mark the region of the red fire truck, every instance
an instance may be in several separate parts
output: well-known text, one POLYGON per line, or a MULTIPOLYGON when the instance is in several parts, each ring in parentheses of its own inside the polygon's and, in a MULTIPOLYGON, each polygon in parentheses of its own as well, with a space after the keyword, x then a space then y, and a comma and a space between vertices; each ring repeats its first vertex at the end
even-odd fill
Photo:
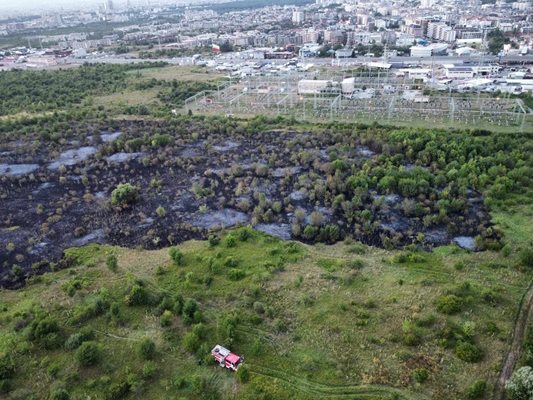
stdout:
POLYGON ((227 368, 233 371, 236 371, 243 361, 243 358, 231 352, 231 351, 220 345, 217 345, 212 349, 211 354, 216 362, 218 362, 220 367, 227 368))

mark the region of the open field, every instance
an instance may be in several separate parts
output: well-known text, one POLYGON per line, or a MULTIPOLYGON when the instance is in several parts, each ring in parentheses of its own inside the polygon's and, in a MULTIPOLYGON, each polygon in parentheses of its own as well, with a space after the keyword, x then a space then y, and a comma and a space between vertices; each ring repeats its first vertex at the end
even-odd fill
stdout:
MULTIPOLYGON (((502 400, 511 372, 522 366, 533 366, 532 280, 533 256, 533 142, 527 126, 463 125, 456 118, 451 129, 440 129, 435 121, 412 114, 403 124, 381 112, 343 121, 305 97, 301 111, 284 116, 256 116, 267 109, 249 104, 233 116, 234 107, 192 107, 221 82, 211 74, 152 64, 140 66, 83 66, 76 70, 26 74, 17 70, 2 76, 6 100, 0 104, 0 399, 12 400, 245 399, 502 400), (218 367, 208 353, 218 342, 246 359, 236 373, 218 367)), ((269 103, 273 98, 257 93, 250 96, 269 103)), ((237 95, 229 87, 228 103, 237 95)), ((494 107, 517 104, 505 100, 494 107)))
MULTIPOLYGON (((464 399, 469 386, 479 380, 487 380, 486 397, 506 351, 520 299, 528 285, 528 274, 517 268, 516 247, 507 259, 494 252, 469 253, 454 247, 440 247, 431 253, 382 250, 349 241, 332 246, 292 244, 246 229, 224 235, 220 244, 192 241, 178 246, 184 257, 176 264, 169 258, 167 250, 147 251, 92 245, 67 252, 73 267, 34 278, 24 290, 0 292, 3 310, 0 316, 0 354, 9 353, 16 366, 8 380, 13 390, 8 398, 43 398, 48 392, 64 388, 75 398, 91 393, 98 398, 112 398, 122 386, 123 396, 153 398, 171 397, 198 398, 327 398, 420 399, 464 399), (242 384, 232 374, 210 363, 208 351, 218 341, 245 357, 245 365, 251 374, 249 382, 242 384), (93 366, 81 366, 76 349, 66 350, 62 343, 83 330, 100 349, 98 361, 93 366), (37 320, 54 319, 60 324, 50 341, 29 338, 37 320), (176 310, 177 295, 196 300, 202 313, 191 322, 176 310), (464 342, 472 343, 482 352, 478 362, 465 362, 458 358, 458 346, 464 342), (460 298, 459 308, 449 315, 439 308, 439 299, 452 292, 460 298), (139 352, 140 341, 148 336, 156 345, 155 353, 147 361, 139 352), (133 303, 131 295, 140 282, 143 295, 133 303), (172 310, 169 325, 162 326, 163 310, 172 310), (106 267, 110 254, 116 257, 118 268, 106 267)), ((526 226, 532 219, 526 219, 519 225, 526 226)))
POLYGON ((145 80, 154 79, 168 81, 176 79, 180 81, 196 81, 200 82, 220 80, 224 78, 224 74, 211 71, 204 67, 192 66, 168 66, 161 68, 156 68, 137 70, 133 69, 127 73, 136 76, 136 80, 139 74, 140 78, 145 80))

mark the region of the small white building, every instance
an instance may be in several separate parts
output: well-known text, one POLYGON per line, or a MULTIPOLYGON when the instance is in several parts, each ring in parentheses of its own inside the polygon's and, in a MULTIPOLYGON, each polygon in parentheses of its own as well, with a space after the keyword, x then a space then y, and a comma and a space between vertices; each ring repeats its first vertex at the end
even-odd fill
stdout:
POLYGON ((351 78, 347 78, 343 80, 341 84, 342 92, 343 95, 347 96, 351 95, 354 91, 355 87, 355 79, 356 78, 352 77, 351 78))
POLYGON ((447 49, 448 45, 444 43, 434 43, 427 46, 422 46, 418 45, 410 47, 411 57, 430 57, 434 55, 442 55, 446 54, 447 49))
POLYGON ((317 94, 321 93, 326 92, 336 86, 336 83, 330 80, 300 80, 298 83, 298 94, 317 94))
POLYGON ((411 57, 431 57, 432 55, 432 48, 428 46, 420 46, 416 45, 418 46, 412 46, 410 49, 410 53, 411 57))
POLYGON ((418 68, 414 68, 412 69, 400 69, 400 71, 407 75, 409 79, 423 79, 427 78, 430 74, 432 70, 430 69, 418 68))
POLYGON ((474 76, 474 71, 472 67, 462 67, 464 66, 459 67, 453 66, 454 67, 449 67, 445 69, 446 78, 451 79, 472 79, 474 76))

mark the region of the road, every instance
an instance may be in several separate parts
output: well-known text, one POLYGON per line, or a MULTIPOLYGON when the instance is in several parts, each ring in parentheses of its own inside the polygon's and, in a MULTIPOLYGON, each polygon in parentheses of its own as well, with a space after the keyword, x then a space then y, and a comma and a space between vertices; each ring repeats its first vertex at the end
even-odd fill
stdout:
MULTIPOLYGON (((482 61, 486 63, 491 62, 528 64, 533 65, 533 55, 499 57, 491 55, 483 56, 438 56, 425 58, 417 57, 389 57, 388 63, 402 63, 406 66, 411 65, 454 64, 460 64, 471 63, 476 64, 482 61)), ((107 63, 118 64, 137 63, 149 61, 154 62, 165 62, 177 65, 191 65, 193 62, 191 57, 148 59, 142 59, 128 58, 117 56, 104 57, 81 59, 70 59, 69 61, 75 63, 107 63)), ((333 60, 334 65, 345 66, 353 65, 370 62, 383 62, 382 58, 357 57, 359 58, 338 59, 333 60)), ((247 61, 255 61, 239 56, 239 53, 225 53, 218 57, 216 60, 222 63, 239 63, 247 61)), ((328 58, 306 58, 302 61, 318 65, 332 65, 332 59, 328 58)), ((278 64, 284 64, 288 60, 267 60, 270 62, 278 64)))

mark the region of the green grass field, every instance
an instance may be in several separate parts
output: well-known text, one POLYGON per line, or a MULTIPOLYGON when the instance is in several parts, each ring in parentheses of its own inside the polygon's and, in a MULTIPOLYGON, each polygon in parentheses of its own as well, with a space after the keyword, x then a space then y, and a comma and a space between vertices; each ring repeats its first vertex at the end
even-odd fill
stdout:
POLYGON ((468 253, 453 246, 440 247, 431 253, 415 251, 390 251, 369 247, 350 240, 334 245, 309 245, 282 241, 244 228, 227 233, 218 244, 199 241, 186 242, 178 246, 183 257, 178 265, 170 259, 168 249, 147 251, 92 245, 67 251, 73 267, 36 277, 22 290, 0 292, 0 350, 3 366, 9 357, 15 368, 0 370, 6 398, 45 398, 51 393, 58 396, 62 387, 72 399, 137 398, 188 398, 301 399, 336 398, 369 399, 464 399, 469 387, 478 380, 488 381, 486 396, 505 356, 520 300, 529 285, 529 273, 523 271, 515 255, 531 236, 531 213, 520 210, 516 214, 500 213, 494 215, 512 249, 508 256, 493 252, 468 253), (248 381, 216 366, 208 352, 217 342, 244 356, 248 381), (96 365, 82 366, 78 350, 67 344, 78 332, 85 332, 100 350, 96 365), (475 363, 459 359, 458 343, 470 342, 482 352, 475 363), (180 297, 197 301, 199 312, 190 317, 176 309, 180 297), (442 296, 452 294, 460 301, 457 309, 446 315, 438 305, 442 296), (139 354, 140 343, 147 337, 155 343, 155 353, 148 361, 139 354), (52 333, 35 326, 47 316, 58 323, 52 333), (117 256, 118 268, 107 267, 109 255, 117 256), (44 335, 45 339, 35 339, 36 332, 44 335))

